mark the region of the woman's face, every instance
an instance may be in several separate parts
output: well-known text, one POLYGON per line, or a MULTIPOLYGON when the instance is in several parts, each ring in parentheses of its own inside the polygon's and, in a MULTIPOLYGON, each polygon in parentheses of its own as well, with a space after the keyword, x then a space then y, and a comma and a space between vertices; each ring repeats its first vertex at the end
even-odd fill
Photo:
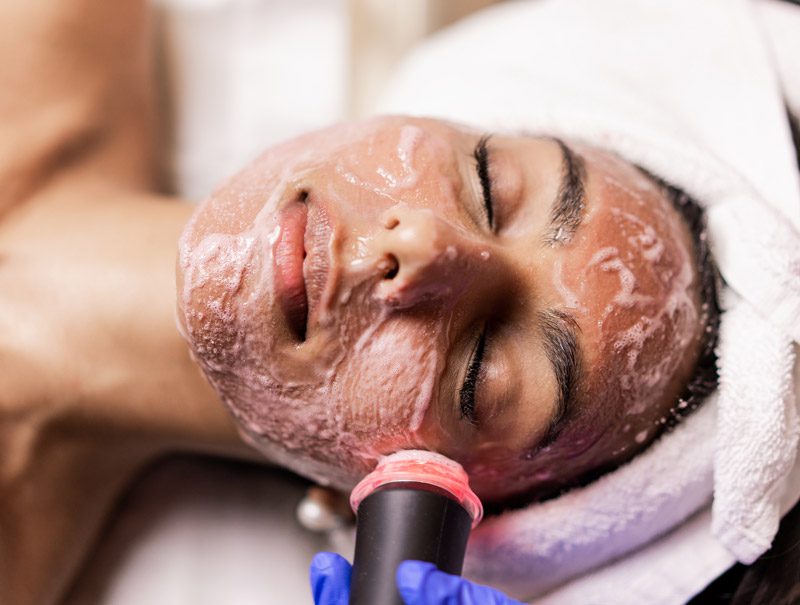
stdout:
POLYGON ((178 320, 197 360, 237 420, 246 438, 276 461, 323 482, 347 488, 372 468, 381 455, 408 448, 436 450, 464 464, 476 492, 487 502, 555 487, 600 466, 624 460, 646 445, 665 421, 696 361, 702 324, 690 238, 683 222, 659 189, 636 168, 608 153, 585 146, 523 135, 482 137, 480 132, 434 120, 387 117, 313 133, 269 150, 200 206, 180 241, 178 320))

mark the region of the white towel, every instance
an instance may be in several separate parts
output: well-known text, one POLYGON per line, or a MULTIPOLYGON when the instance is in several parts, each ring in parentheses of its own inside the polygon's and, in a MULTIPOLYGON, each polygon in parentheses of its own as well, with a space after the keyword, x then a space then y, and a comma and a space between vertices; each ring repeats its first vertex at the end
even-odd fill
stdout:
MULTIPOLYGON (((760 6, 744 0, 572 0, 505 3, 438 36, 408 59, 389 92, 381 110, 436 116, 493 129, 562 135, 609 149, 683 189, 707 208, 710 243, 726 285, 719 347, 720 387, 712 400, 635 460, 592 484, 551 501, 501 515, 479 527, 470 543, 466 573, 523 599, 541 596, 540 603, 683 603, 736 560, 750 563, 769 547, 781 516, 800 498, 800 464, 796 459, 798 437, 796 344, 800 336, 800 183, 775 64, 759 20, 760 6)), ((772 5, 768 9, 800 22, 797 7, 772 5)))

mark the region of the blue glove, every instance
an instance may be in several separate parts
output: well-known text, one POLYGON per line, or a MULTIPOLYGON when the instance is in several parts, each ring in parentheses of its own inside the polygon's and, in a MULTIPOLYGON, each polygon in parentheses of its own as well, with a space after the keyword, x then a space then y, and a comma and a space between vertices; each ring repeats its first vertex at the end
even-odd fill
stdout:
POLYGON ((523 605, 519 602, 514 600, 491 588, 473 583, 461 577, 448 574, 439 570, 431 563, 416 561, 404 561, 398 568, 396 576, 397 584, 400 594, 407 605, 523 605))
POLYGON ((345 559, 337 554, 326 552, 321 552, 316 554, 312 560, 310 570, 310 581, 315 605, 348 605, 352 567, 345 559))
MULTIPOLYGON (((398 568, 396 579, 399 592, 407 605, 523 605, 493 589, 473 583, 463 578, 444 573, 436 568, 433 564, 419 561, 404 561, 398 568)), ((349 588, 352 570, 350 564, 339 555, 324 552, 316 554, 311 564, 311 584, 315 605, 347 605, 349 597, 349 588)))

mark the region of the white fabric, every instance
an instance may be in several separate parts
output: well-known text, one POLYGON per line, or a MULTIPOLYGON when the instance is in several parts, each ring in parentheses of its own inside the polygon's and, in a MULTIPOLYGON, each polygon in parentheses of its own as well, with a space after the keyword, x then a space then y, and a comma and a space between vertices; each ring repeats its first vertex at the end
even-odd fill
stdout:
POLYGON ((792 390, 794 353, 791 339, 768 322, 762 320, 751 305, 739 302, 727 312, 721 327, 721 350, 725 352, 720 374, 720 398, 726 398, 720 406, 716 438, 717 444, 714 463, 715 481, 712 528, 715 535, 743 562, 752 562, 768 548, 777 530, 781 512, 780 506, 785 486, 784 482, 794 463, 797 449, 798 421, 794 394, 792 390))
POLYGON ((165 170, 182 196, 195 200, 203 199, 223 180, 249 162, 265 148, 282 140, 342 119, 345 112, 347 77, 347 14, 345 0, 151 0, 157 10, 160 60, 164 86, 163 95, 170 123, 170 154, 165 170))
POLYGON ((800 79, 797 75, 800 71, 800 10, 791 11, 786 9, 783 3, 773 1, 759 3, 758 17, 772 50, 773 61, 777 69, 786 101, 793 115, 800 117, 800 79))
POLYGON ((139 480, 134 491, 125 498, 99 548, 94 552, 86 573, 79 579, 65 605, 278 605, 311 603, 308 568, 314 553, 321 550, 335 550, 339 544, 325 536, 311 533, 300 526, 295 519, 296 506, 305 493, 307 482, 282 471, 231 462, 184 458, 167 459, 139 480))
MULTIPOLYGON (((771 47, 765 41, 757 6, 745 0, 605 0, 538 1, 506 3, 435 38, 407 61, 381 109, 390 112, 432 115, 492 129, 558 134, 612 150, 685 190, 707 208, 711 248, 727 286, 718 353, 722 376, 716 398, 642 456, 591 485, 554 500, 488 520, 472 537, 467 563, 468 575, 525 599, 550 591, 547 603, 683 603, 734 561, 751 562, 769 547, 781 516, 799 497, 796 462, 798 431, 796 380, 792 373, 800 331, 800 181, 771 47), (602 571, 582 576, 603 564, 602 571)), ((773 5, 768 9, 796 16, 797 7, 773 5)))

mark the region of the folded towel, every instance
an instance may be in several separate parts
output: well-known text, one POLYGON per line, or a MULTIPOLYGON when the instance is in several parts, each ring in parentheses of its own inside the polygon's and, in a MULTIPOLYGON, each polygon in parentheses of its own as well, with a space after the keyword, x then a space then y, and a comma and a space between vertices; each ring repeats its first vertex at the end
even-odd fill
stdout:
MULTIPOLYGON (((741 0, 603 0, 507 2, 434 38, 405 62, 388 93, 381 110, 436 116, 491 129, 556 134, 612 150, 684 190, 708 209, 709 241, 725 283, 719 350, 720 388, 703 407, 634 460, 592 484, 554 499, 487 520, 471 539, 466 568, 469 575, 521 598, 541 597, 541 603, 683 603, 736 560, 750 563, 769 547, 781 516, 800 498, 800 465, 796 458, 798 439, 796 343, 800 340, 800 183, 773 53, 756 12, 764 5, 741 0)), ((769 5, 771 13, 784 10, 788 20, 800 18, 797 7, 769 5)))
POLYGON ((740 302, 727 312, 721 328, 720 349, 721 358, 719 404, 714 465, 715 485, 713 508, 713 532, 741 562, 750 563, 767 550, 778 528, 781 513, 780 506, 786 485, 785 480, 795 461, 798 439, 798 422, 792 375, 794 353, 791 338, 760 317, 753 306, 740 302))

